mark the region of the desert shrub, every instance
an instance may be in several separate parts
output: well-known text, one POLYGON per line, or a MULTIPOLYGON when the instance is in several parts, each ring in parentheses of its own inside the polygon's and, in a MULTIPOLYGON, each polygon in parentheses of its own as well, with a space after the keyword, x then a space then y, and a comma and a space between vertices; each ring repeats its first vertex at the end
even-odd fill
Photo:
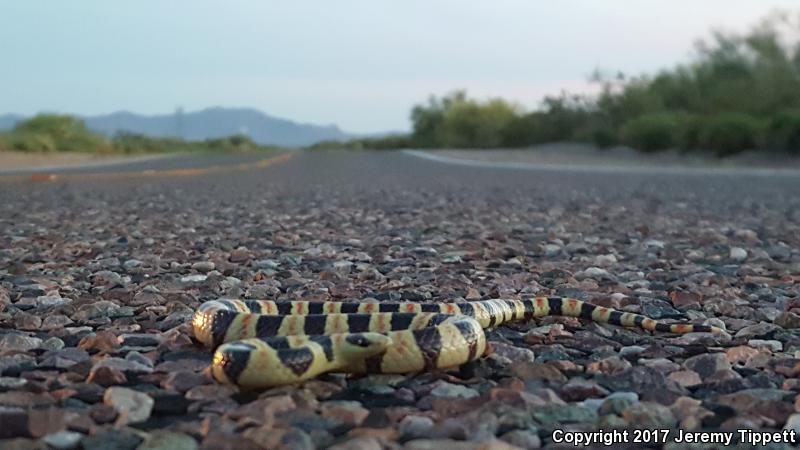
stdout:
POLYGON ((606 124, 597 124, 584 127, 575 132, 572 140, 580 142, 590 143, 601 149, 609 148, 615 145, 619 144, 619 140, 618 133, 611 127, 606 124))
POLYGON ((681 128, 677 138, 676 147, 685 153, 697 151, 701 149, 702 134, 706 124, 707 118, 703 116, 687 114, 683 118, 681 124, 681 128))
POLYGON ((203 142, 203 147, 209 150, 234 151, 250 151, 258 149, 259 145, 252 140, 249 136, 241 135, 234 135, 220 138, 209 139, 203 142))
POLYGON ((354 140, 340 141, 334 140, 322 141, 318 142, 307 147, 308 149, 313 150, 363 150, 362 142, 359 140, 352 139, 354 140))
POLYGON ((643 115, 630 120, 624 124, 621 130, 621 137, 624 144, 639 150, 647 152, 653 152, 676 147, 682 135, 682 129, 684 122, 684 116, 680 114, 663 112, 643 115))
POLYGON ((619 143, 618 135, 613 129, 604 127, 594 129, 591 133, 591 142, 599 148, 603 149, 605 148, 609 148, 619 143))
POLYGON ((163 144, 159 144, 161 140, 145 136, 141 134, 128 132, 118 132, 111 141, 116 150, 126 153, 145 153, 163 151, 163 144))
POLYGON ((264 150, 268 148, 253 141, 249 136, 241 135, 235 135, 198 141, 189 141, 172 137, 151 137, 137 133, 127 132, 119 132, 114 136, 112 143, 115 150, 126 153, 188 152, 197 151, 230 152, 264 150))
POLYGON ((365 149, 380 150, 387 150, 409 148, 413 146, 410 136, 404 135, 390 135, 385 137, 364 139, 361 140, 361 147, 365 149))
POLYGON ((775 115, 769 122, 767 137, 769 146, 775 149, 790 152, 796 154, 800 154, 800 110, 785 110, 775 115))
POLYGON ((579 130, 586 128, 590 124, 591 115, 587 109, 590 105, 586 97, 563 93, 556 97, 548 96, 542 101, 542 110, 533 113, 539 123, 536 139, 537 143, 564 141, 572 140, 579 130))
POLYGON ((726 156, 735 154, 746 150, 755 148, 762 127, 760 121, 754 117, 743 113, 725 113, 710 117, 704 125, 700 135, 700 147, 714 152, 719 156, 726 156))
POLYGON ((49 152, 58 150, 56 141, 51 135, 28 132, 15 132, 10 134, 8 141, 9 149, 12 150, 28 152, 49 152))
POLYGON ((249 136, 235 135, 201 141, 189 141, 172 137, 153 137, 131 132, 119 132, 110 140, 103 136, 90 131, 80 119, 64 115, 42 114, 20 123, 9 133, 0 133, 0 150, 10 150, 34 152, 73 151, 96 153, 142 153, 204 151, 249 151, 275 149, 275 147, 263 146, 253 141, 249 136))
POLYGON ((500 147, 503 141, 503 132, 515 116, 514 106, 502 100, 497 99, 484 102, 469 100, 462 101, 454 104, 445 110, 444 119, 441 126, 441 142, 444 147, 457 148, 491 148, 500 147))
POLYGON ((321 141, 306 148, 314 150, 391 150, 411 148, 417 146, 412 136, 408 135, 389 135, 383 137, 371 138, 353 139, 345 141, 321 141))
POLYGON ((413 106, 410 116, 413 128, 412 137, 413 145, 417 147, 430 148, 441 146, 441 130, 445 112, 452 104, 465 101, 466 93, 462 91, 456 91, 445 96, 440 99, 433 95, 428 98, 427 104, 421 104, 413 106))
POLYGON ((527 113, 529 114, 518 115, 512 118, 506 125, 501 134, 502 146, 509 148, 520 148, 530 146, 541 142, 541 126, 537 113, 527 113))
POLYGON ((32 118, 21 122, 16 125, 10 137, 10 147, 15 150, 26 151, 60 151, 107 152, 112 150, 109 142, 103 137, 88 130, 82 120, 67 115, 47 114, 40 114, 32 118))

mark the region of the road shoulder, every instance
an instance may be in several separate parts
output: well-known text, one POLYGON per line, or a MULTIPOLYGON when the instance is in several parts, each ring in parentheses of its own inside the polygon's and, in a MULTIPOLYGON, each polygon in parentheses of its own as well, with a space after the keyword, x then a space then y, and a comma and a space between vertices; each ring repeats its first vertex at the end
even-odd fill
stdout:
POLYGON ((5 151, 0 151, 0 173, 11 173, 33 171, 44 171, 68 168, 101 167, 105 166, 160 159, 172 156, 172 154, 126 155, 102 155, 87 153, 59 152, 47 153, 5 151))
POLYGON ((643 154, 627 148, 619 148, 600 150, 588 146, 573 144, 550 144, 527 149, 459 150, 404 150, 406 154, 442 163, 479 167, 494 168, 592 172, 679 173, 694 173, 701 174, 716 173, 778 175, 782 174, 800 175, 800 157, 777 157, 754 153, 747 153, 723 159, 693 155, 683 155, 676 152, 663 152, 655 154, 643 154))

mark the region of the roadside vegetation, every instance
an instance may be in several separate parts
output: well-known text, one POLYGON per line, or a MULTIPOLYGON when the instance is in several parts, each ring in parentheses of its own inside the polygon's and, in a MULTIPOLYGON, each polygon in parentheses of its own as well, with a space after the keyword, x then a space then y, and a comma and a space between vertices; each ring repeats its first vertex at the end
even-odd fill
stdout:
POLYGON ((189 141, 177 138, 156 138, 134 133, 121 132, 110 138, 90 131, 81 120, 68 115, 42 114, 18 123, 13 130, 0 134, 0 151, 43 152, 74 152, 104 154, 122 154, 211 151, 232 152, 266 150, 272 148, 259 145, 246 136, 238 135, 201 141, 189 141))
POLYGON ((620 73, 609 76, 596 71, 591 80, 599 85, 599 94, 590 96, 565 93, 545 98, 539 110, 527 111, 515 103, 502 99, 479 100, 468 97, 464 91, 456 91, 441 97, 431 96, 426 103, 416 105, 411 112, 413 130, 409 135, 318 144, 315 148, 517 148, 558 141, 591 143, 601 148, 626 145, 647 153, 676 148, 686 152, 707 152, 725 156, 749 150, 800 154, 800 46, 794 37, 800 29, 800 16, 774 14, 743 35, 715 32, 710 41, 698 42, 694 60, 656 74, 630 77, 620 73))

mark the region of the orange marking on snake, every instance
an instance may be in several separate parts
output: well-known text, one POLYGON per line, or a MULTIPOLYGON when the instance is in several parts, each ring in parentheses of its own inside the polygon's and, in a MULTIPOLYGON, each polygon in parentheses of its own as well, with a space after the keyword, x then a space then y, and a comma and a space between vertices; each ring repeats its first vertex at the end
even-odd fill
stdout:
POLYGON ((251 314, 242 315, 241 326, 239 334, 240 339, 243 339, 247 333, 247 328, 249 323, 253 317, 253 315, 251 314))
POLYGON ((341 330, 342 330, 347 328, 342 325, 345 316, 338 315, 334 317, 336 318, 335 319, 334 326, 335 324, 335 329, 341 332, 341 330))
POLYGON ((406 307, 407 312, 415 312, 415 305, 413 304, 407 304, 406 307))
POLYGON ((335 313, 336 304, 334 303, 328 303, 327 305, 328 313, 335 313))
POLYGON ((378 325, 378 330, 384 330, 385 322, 385 315, 379 314, 377 317, 378 322, 377 327, 378 325))
POLYGON ((296 314, 302 314, 303 312, 303 303, 298 303, 300 302, 296 303, 296 314))
POLYGON ((368 303, 364 305, 364 312, 366 313, 370 313, 373 311, 375 303, 368 303))
POLYGON ((452 304, 447 304, 446 307, 446 312, 450 314, 454 314, 456 312, 455 310, 455 306, 452 304))
POLYGON ((404 340, 402 338, 398 338, 397 344, 394 346, 398 354, 402 354, 404 353, 406 349, 404 340))
POLYGON ((573 310, 577 309, 578 301, 573 299, 569 300, 568 301, 568 309, 573 310))

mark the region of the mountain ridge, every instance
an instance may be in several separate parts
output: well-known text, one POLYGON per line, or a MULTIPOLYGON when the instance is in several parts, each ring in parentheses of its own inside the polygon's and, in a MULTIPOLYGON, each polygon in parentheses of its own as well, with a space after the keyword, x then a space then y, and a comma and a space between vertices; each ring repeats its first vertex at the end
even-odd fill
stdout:
MULTIPOLYGON (((232 108, 216 106, 190 112, 179 110, 172 114, 145 115, 123 110, 101 115, 87 116, 79 116, 91 130, 108 136, 121 132, 138 133, 153 137, 179 137, 189 140, 202 140, 240 134, 245 134, 260 144, 293 147, 305 146, 324 141, 346 140, 355 137, 355 134, 342 131, 337 125, 319 125, 294 121, 269 115, 253 108, 232 108)), ((11 129, 17 122, 27 117, 15 114, 0 115, 0 131, 11 129)))

